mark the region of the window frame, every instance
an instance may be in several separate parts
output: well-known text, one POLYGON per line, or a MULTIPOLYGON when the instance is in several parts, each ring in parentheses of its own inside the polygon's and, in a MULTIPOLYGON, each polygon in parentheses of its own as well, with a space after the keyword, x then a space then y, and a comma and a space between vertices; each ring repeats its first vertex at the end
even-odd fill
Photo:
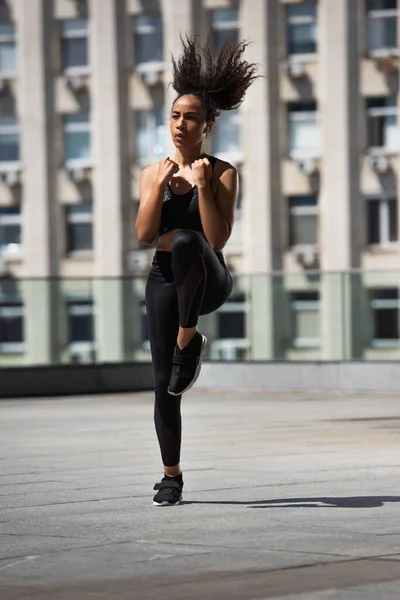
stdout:
POLYGON ((232 32, 236 31, 238 36, 240 31, 240 25, 239 10, 236 8, 218 8, 209 10, 209 29, 211 33, 212 46, 216 49, 215 38, 215 32, 227 31, 232 32), (236 19, 216 21, 214 19, 216 13, 221 13, 236 12, 236 19))
POLYGON ((286 50, 285 48, 286 57, 290 60, 302 61, 313 60, 318 56, 318 5, 316 1, 306 3, 315 5, 315 16, 311 16, 289 15, 289 7, 294 5, 292 3, 286 3, 283 5, 285 26, 286 50), (315 50, 312 52, 290 52, 290 45, 293 44, 290 32, 291 28, 297 25, 311 25, 314 24, 316 29, 315 50))
POLYGON ((92 127, 91 113, 73 112, 69 113, 65 113, 61 115, 62 119, 63 150, 63 163, 66 168, 69 169, 89 168, 93 166, 92 127), (68 158, 66 154, 67 145, 66 142, 67 133, 88 133, 89 137, 89 144, 90 156, 82 158, 68 158), (87 116, 87 122, 82 123, 67 123, 66 121, 69 116, 73 116, 78 115, 87 116))
POLYGON ((134 111, 135 127, 135 156, 139 165, 146 166, 162 158, 166 151, 167 126, 165 122, 164 108, 153 107, 152 108, 138 109, 134 111), (164 147, 160 154, 151 154, 144 156, 139 153, 139 132, 143 132, 139 125, 140 115, 141 114, 147 113, 147 120, 150 116, 151 126, 147 123, 144 131, 151 133, 152 137, 150 144, 153 148, 156 146, 157 138, 157 132, 158 128, 163 129, 164 143, 164 147), (157 125, 157 117, 161 115, 162 119, 161 118, 162 125, 157 125))
POLYGON ((379 195, 367 195, 365 198, 367 209, 366 221, 367 225, 367 247, 371 248, 396 247, 399 243, 399 223, 397 223, 397 239, 392 241, 390 239, 390 210, 389 206, 391 202, 395 204, 395 210, 398 210, 398 199, 395 192, 390 193, 388 192, 377 196, 379 195), (369 207, 372 202, 379 202, 379 234, 380 242, 370 242, 369 240, 370 208, 369 207))
MULTIPOLYGON (((370 49, 369 44, 370 30, 371 24, 374 20, 394 18, 397 28, 398 18, 400 9, 398 5, 396 9, 372 8, 374 3, 369 0, 367 0, 366 7, 366 55, 375 58, 393 56, 399 56, 400 52, 397 46, 392 47, 387 45, 377 49, 370 49)), ((399 0, 397 0, 398 4, 399 0)))
POLYGON ((89 74, 91 69, 90 64, 90 55, 89 57, 90 47, 89 39, 90 31, 90 19, 63 19, 60 23, 60 53, 61 71, 65 76, 78 75, 85 75, 89 74), (87 65, 70 66, 64 67, 64 52, 63 45, 64 41, 72 40, 75 39, 82 39, 86 40, 87 65), (84 28, 73 31, 67 31, 63 30, 63 24, 71 21, 86 21, 86 27, 84 28))
POLYGON ((394 287, 385 287, 377 288, 373 287, 369 291, 370 296, 369 300, 369 304, 371 312, 372 330, 370 344, 371 347, 375 349, 400 349, 400 293, 398 288, 394 287), (387 309, 397 309, 398 315, 397 314, 398 322, 398 338, 378 338, 375 337, 376 332, 374 331, 375 327, 375 317, 374 312, 378 310, 384 310, 387 309), (397 298, 389 298, 385 299, 379 298, 373 298, 372 296, 374 292, 385 290, 390 290, 397 290, 397 298))
MULTIPOLYGON (((0 206, 0 227, 14 226, 18 226, 20 230, 20 236, 22 241, 22 222, 21 207, 13 205, 11 206, 0 206), (5 208, 16 208, 19 212, 16 214, 2 214, 1 210, 5 208)), ((1 240, 0 242, 0 256, 8 259, 13 258, 19 259, 22 255, 23 243, 18 244, 18 251, 14 252, 7 252, 5 247, 1 246, 1 240)))
POLYGON ((22 297, 18 294, 8 295, 0 294, 0 319, 9 316, 3 313, 12 312, 16 313, 12 315, 21 318, 22 340, 21 342, 2 342, 0 339, 0 355, 20 355, 24 354, 26 350, 25 335, 25 306, 22 297))
MULTIPOLYGON (((397 154, 400 150, 400 136, 399 113, 395 97, 393 97, 393 105, 379 106, 369 106, 369 102, 391 98, 391 96, 383 96, 381 97, 366 97, 366 104, 367 134, 367 147, 369 155, 390 155, 397 154), (399 141, 397 149, 384 146, 376 146, 370 145, 372 141, 370 138, 371 119, 379 118, 379 119, 396 116, 396 123, 399 136, 399 141)), ((385 123, 384 121, 382 128, 384 131, 385 123)))
POLYGON ((287 196, 289 220, 288 227, 288 247, 292 250, 306 246, 311 246, 315 247, 318 246, 318 234, 319 202, 318 194, 300 194, 287 196), (315 216, 316 222, 316 242, 304 242, 292 243, 293 227, 291 220, 297 216, 315 216), (294 199, 299 198, 311 198, 311 197, 315 198, 315 204, 302 206, 292 206, 291 204, 294 199))
POLYGON ((9 23, 2 23, 3 26, 7 25, 11 28, 13 28, 13 32, 8 34, 0 32, 0 46, 3 44, 7 44, 14 43, 15 61, 15 70, 11 71, 1 70, 0 68, 0 78, 12 78, 16 76, 18 72, 18 66, 17 59, 18 61, 17 50, 18 52, 17 45, 17 39, 16 30, 17 32, 16 24, 13 22, 9 23))
POLYGON ((11 160, 0 160, 0 172, 3 172, 15 170, 19 170, 21 163, 21 133, 19 120, 17 115, 2 115, 0 118, 0 137, 3 135, 7 135, 11 136, 14 135, 17 137, 18 145, 18 158, 11 160), (10 118, 11 116, 15 119, 15 123, 6 125, 1 123, 1 117, 3 116, 6 118, 10 118))
POLYGON ((94 251, 94 225, 93 202, 83 202, 78 204, 66 204, 64 208, 65 212, 66 240, 66 256, 87 255, 93 255, 94 251), (90 224, 92 229, 91 233, 92 237, 92 247, 89 249, 72 249, 70 245, 69 228, 71 226, 81 224, 90 224), (76 206, 86 206, 91 207, 91 210, 87 212, 75 213, 71 213, 69 209, 76 206))
POLYGON ((159 11, 152 11, 145 11, 139 14, 134 15, 132 21, 133 43, 134 53, 133 51, 134 63, 134 69, 140 73, 153 70, 164 70, 164 37, 162 13, 159 11), (137 43, 137 36, 140 36, 157 33, 157 28, 159 33, 161 43, 162 53, 161 61, 152 59, 139 62, 136 51, 137 43), (137 19, 142 16, 149 16, 151 15, 157 15, 159 18, 159 24, 155 25, 137 25, 137 19))
POLYGON ((321 324, 321 294, 319 290, 292 290, 289 294, 289 303, 291 316, 290 321, 291 325, 290 336, 290 345, 292 349, 299 350, 316 350, 321 349, 322 345, 321 324), (295 325, 295 315, 301 311, 312 311, 317 312, 319 321, 319 338, 303 338, 296 335, 297 333, 295 325), (315 294, 317 299, 306 300, 299 297, 306 294, 315 294))
POLYGON ((316 159, 321 156, 321 134, 320 111, 319 113, 317 102, 307 102, 301 103, 302 102, 289 103, 287 105, 287 151, 289 158, 293 160, 316 159), (292 127, 295 122, 307 121, 310 115, 315 115, 315 122, 316 132, 319 138, 319 143, 314 149, 291 147, 291 137, 295 137, 292 134, 292 127), (314 111, 305 107, 315 105, 314 111), (301 104, 304 104, 304 110, 300 110, 301 104))
POLYGON ((67 347, 70 352, 84 350, 94 350, 95 346, 95 304, 93 296, 89 295, 80 295, 68 294, 65 299, 65 304, 67 320, 67 347), (71 341, 71 334, 70 319, 75 316, 91 316, 92 340, 87 340, 71 341))

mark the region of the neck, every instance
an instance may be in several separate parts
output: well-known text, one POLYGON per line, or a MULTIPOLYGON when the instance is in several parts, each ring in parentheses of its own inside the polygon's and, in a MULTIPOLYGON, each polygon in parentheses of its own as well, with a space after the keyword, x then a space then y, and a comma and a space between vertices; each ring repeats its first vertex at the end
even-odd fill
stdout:
POLYGON ((196 160, 200 158, 205 153, 202 150, 202 144, 189 148, 185 148, 181 149, 177 148, 176 149, 174 160, 180 167, 184 167, 189 166, 196 160))

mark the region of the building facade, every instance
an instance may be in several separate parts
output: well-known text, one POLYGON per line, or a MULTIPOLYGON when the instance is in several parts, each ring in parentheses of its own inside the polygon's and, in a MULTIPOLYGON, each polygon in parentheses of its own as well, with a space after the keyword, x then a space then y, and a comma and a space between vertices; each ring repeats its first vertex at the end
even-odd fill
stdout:
POLYGON ((211 338, 211 359, 319 360, 400 358, 400 154, 399 107, 400 13, 399 0, 34 0, 7 0, 0 3, 0 365, 99 360, 104 362, 148 358, 143 276, 148 270, 153 250, 142 248, 135 237, 134 224, 139 198, 139 179, 143 167, 171 153, 168 115, 173 99, 170 53, 180 53, 180 33, 196 34, 202 41, 209 35, 216 50, 227 38, 251 40, 245 58, 260 65, 261 77, 252 85, 241 108, 221 115, 204 149, 233 163, 238 169, 241 185, 233 234, 223 254, 236 277, 235 290, 229 302, 216 314, 202 320, 202 328, 211 338))

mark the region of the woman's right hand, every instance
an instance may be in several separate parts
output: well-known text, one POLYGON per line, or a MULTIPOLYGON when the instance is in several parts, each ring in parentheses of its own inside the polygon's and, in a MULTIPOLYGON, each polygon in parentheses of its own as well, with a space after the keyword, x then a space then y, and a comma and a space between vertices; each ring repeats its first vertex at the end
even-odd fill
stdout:
POLYGON ((158 165, 158 169, 157 180, 158 184, 164 186, 168 184, 172 178, 174 174, 176 174, 179 170, 179 165, 168 157, 159 161, 158 165))

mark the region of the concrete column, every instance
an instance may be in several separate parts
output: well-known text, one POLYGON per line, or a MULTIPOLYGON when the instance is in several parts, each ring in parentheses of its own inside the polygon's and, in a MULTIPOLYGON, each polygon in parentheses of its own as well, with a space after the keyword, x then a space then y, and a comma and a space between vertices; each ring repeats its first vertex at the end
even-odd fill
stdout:
MULTIPOLYGON (((194 33, 194 15, 199 11, 199 0, 179 0, 179 2, 172 2, 169 0, 161 0, 160 3, 164 29, 163 33, 164 37, 164 59, 166 64, 165 75, 165 115, 166 123, 169 123, 169 116, 171 107, 176 95, 175 90, 169 85, 172 80, 172 73, 171 52, 175 60, 181 55, 182 46, 180 36, 190 35, 194 33)), ((173 144, 168 133, 167 137, 166 146, 167 154, 173 153, 174 148, 173 144)))
POLYGON ((280 210, 281 200, 279 132, 280 114, 279 78, 278 0, 254 0, 241 3, 241 11, 242 37, 252 41, 245 54, 246 60, 260 64, 259 74, 264 76, 254 83, 249 90, 243 106, 243 138, 245 162, 243 176, 246 192, 246 200, 243 207, 244 269, 246 273, 257 274, 252 285, 252 323, 248 323, 247 329, 252 332, 252 358, 273 358, 276 354, 276 341, 280 336, 278 329, 279 324, 274 317, 276 291, 273 278, 265 275, 281 268, 280 210))
POLYGON ((23 233, 24 273, 40 280, 27 282, 24 287, 26 344, 28 348, 26 362, 43 364, 54 360, 57 350, 57 329, 52 327, 56 306, 56 296, 52 292, 52 287, 46 277, 57 275, 58 269, 57 226, 57 207, 54 190, 54 181, 51 175, 54 171, 52 142, 54 130, 53 116, 54 112, 53 93, 52 53, 51 48, 52 3, 48 0, 32 0, 27 11, 25 0, 19 0, 15 7, 18 36, 18 112, 21 135, 20 147, 23 176, 23 215, 22 219, 23 233))
POLYGON ((353 298, 357 298, 359 294, 353 294, 353 282, 349 279, 347 286, 343 277, 339 277, 336 272, 345 272, 360 265, 362 232, 356 227, 361 221, 362 208, 359 188, 359 134, 357 126, 359 108, 359 61, 357 16, 359 8, 358 3, 351 0, 337 0, 334 4, 328 0, 321 0, 319 6, 320 60, 320 95, 318 102, 321 121, 323 150, 320 198, 320 227, 321 267, 325 274, 322 279, 322 331, 324 359, 339 359, 352 356, 355 332, 351 318, 353 298))
POLYGON ((125 269, 125 258, 129 243, 129 229, 133 227, 128 218, 130 197, 129 187, 128 118, 127 62, 125 43, 127 32, 125 28, 127 20, 124 0, 90 0, 89 12, 91 23, 90 53, 92 69, 91 87, 92 91, 92 146, 94 163, 93 184, 95 257, 95 273, 98 278, 95 287, 96 327, 96 351, 99 361, 118 361, 124 357, 124 339, 123 284, 120 278, 125 269))

